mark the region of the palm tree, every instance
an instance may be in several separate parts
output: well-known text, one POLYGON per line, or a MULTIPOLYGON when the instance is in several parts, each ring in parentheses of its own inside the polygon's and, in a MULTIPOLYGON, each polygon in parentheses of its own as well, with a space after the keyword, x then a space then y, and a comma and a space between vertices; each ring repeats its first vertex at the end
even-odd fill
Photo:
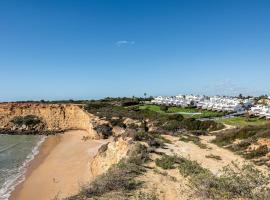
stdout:
POLYGON ((144 96, 146 100, 147 93, 144 93, 144 96))

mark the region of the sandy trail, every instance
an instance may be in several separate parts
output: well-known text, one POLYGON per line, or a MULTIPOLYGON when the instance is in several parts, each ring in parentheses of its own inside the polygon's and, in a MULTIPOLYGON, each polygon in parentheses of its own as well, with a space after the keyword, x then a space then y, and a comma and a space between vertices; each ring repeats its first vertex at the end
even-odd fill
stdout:
MULTIPOLYGON (((206 144, 208 148, 206 149, 201 148, 197 145, 192 142, 187 142, 179 141, 179 137, 176 137, 168 135, 164 135, 165 138, 170 140, 173 144, 167 144, 167 149, 159 149, 159 151, 163 152, 169 155, 177 154, 196 161, 202 165, 203 167, 208 169, 215 174, 219 174, 217 173, 225 166, 229 165, 233 162, 237 162, 240 166, 246 163, 250 163, 239 155, 236 154, 231 151, 211 143, 211 140, 215 138, 215 136, 200 136, 201 143, 206 144), (210 158, 206 158, 206 156, 211 154, 220 156, 222 160, 217 160, 210 158)), ((235 128, 235 127, 227 125, 224 129, 217 131, 211 133, 216 133, 222 131, 235 128)), ((261 166, 255 166, 259 169, 266 172, 269 171, 265 167, 261 166)))
MULTIPOLYGON (((216 175, 225 165, 230 165, 232 161, 236 161, 241 165, 248 162, 240 156, 235 154, 228 150, 211 143, 211 140, 215 138, 215 136, 201 136, 200 138, 202 143, 207 145, 208 149, 202 149, 197 145, 191 142, 187 142, 179 141, 179 137, 176 137, 168 135, 162 135, 167 139, 168 139, 173 143, 169 144, 166 144, 166 149, 159 149, 156 151, 165 153, 168 155, 172 155, 177 154, 189 159, 194 160, 201 164, 205 168, 209 169, 211 171, 216 175), (217 160, 210 158, 204 157, 211 154, 218 155, 223 159, 221 160, 217 160)), ((141 190, 148 193, 155 192, 160 200, 178 200, 201 199, 194 193, 194 189, 190 188, 190 184, 188 180, 179 173, 178 169, 164 170, 158 167, 158 171, 148 170, 144 176, 139 179, 146 182, 146 186, 141 190)), ((215 133, 235 128, 234 126, 226 125, 225 124, 225 128, 221 130, 213 132, 211 133, 215 133)), ((259 169, 265 172, 269 172, 269 170, 265 168, 260 166, 255 166, 259 169)), ((157 166, 152 161, 149 165, 154 168, 157 166)), ((155 160, 159 156, 155 156, 151 159, 155 160)))
POLYGON ((36 160, 40 160, 35 169, 29 172, 25 181, 15 189, 10 198, 12 200, 49 200, 57 196, 61 198, 76 194, 79 190, 81 185, 85 184, 91 180, 90 163, 100 146, 107 142, 103 140, 96 141, 92 140, 83 141, 82 137, 88 133, 84 131, 69 131, 62 135, 54 136, 50 136, 55 138, 50 140, 59 140, 48 153, 48 145, 51 145, 45 142, 39 155, 44 157, 36 160), (47 150, 47 153, 42 152, 47 150))

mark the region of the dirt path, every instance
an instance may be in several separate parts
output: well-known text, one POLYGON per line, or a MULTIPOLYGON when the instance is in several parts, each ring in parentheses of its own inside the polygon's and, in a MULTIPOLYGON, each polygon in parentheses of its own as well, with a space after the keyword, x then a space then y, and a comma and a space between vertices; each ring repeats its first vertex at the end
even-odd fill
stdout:
MULTIPOLYGON (((171 145, 167 143, 165 149, 157 149, 158 152, 162 152, 168 155, 172 155, 177 154, 189 159, 197 161, 199 163, 205 168, 209 169, 213 174, 218 174, 221 169, 225 166, 230 165, 232 161, 239 163, 240 166, 245 163, 249 163, 245 159, 240 156, 235 154, 228 150, 220 147, 210 142, 216 137, 211 135, 209 136, 200 136, 200 142, 208 146, 205 148, 201 148, 197 145, 192 142, 184 142, 179 140, 179 137, 176 137, 168 135, 162 135, 167 139, 171 141, 171 145), (222 160, 218 160, 211 158, 206 158, 206 155, 213 155, 220 156, 222 160)), ((140 180, 145 182, 145 186, 142 191, 148 193, 148 194, 155 193, 160 200, 179 200, 200 199, 194 192, 194 188, 190 187, 189 181, 179 173, 178 169, 170 169, 164 170, 156 166, 154 162, 151 162, 148 166, 154 170, 148 170, 141 178, 140 176, 140 180)), ((211 133, 216 133, 227 130, 236 128, 234 126, 226 125, 225 124, 225 128, 221 130, 213 132, 211 133)), ((161 155, 152 154, 151 160, 154 160, 161 155)), ((270 171, 263 167, 257 166, 258 168, 265 172, 270 171)))
MULTIPOLYGON (((152 170, 147 170, 147 171, 144 175, 139 177, 139 181, 143 181, 144 183, 144 187, 139 191, 141 192, 149 194, 155 194, 159 200, 199 200, 199 199, 194 192, 194 189, 190 187, 190 184, 187 178, 184 177, 180 174, 178 169, 167 169, 165 170, 156 166, 155 162, 150 162, 149 164, 148 162, 148 167, 152 168, 152 170)), ((151 160, 155 160, 161 156, 155 154, 151 154, 151 160)), ((151 198, 141 198, 144 199, 153 199, 151 198)))
MULTIPOLYGON (((163 152, 169 155, 177 154, 189 159, 194 160, 201 164, 205 168, 211 170, 214 174, 218 174, 219 170, 220 170, 225 166, 231 164, 231 162, 237 162, 240 166, 245 163, 249 162, 240 156, 235 154, 231 151, 220 147, 210 142, 216 137, 214 136, 200 136, 201 142, 207 146, 207 148, 201 148, 197 145, 192 142, 187 142, 179 141, 179 137, 176 137, 168 135, 164 135, 164 137, 172 142, 171 144, 167 144, 167 149, 159 149, 160 152, 163 152), (210 158, 206 158, 210 155, 220 156, 221 160, 210 158)), ((228 125, 224 125, 227 126, 223 129, 218 131, 212 132, 213 133, 221 132, 222 131, 235 128, 235 127, 228 125)), ((264 167, 256 166, 263 171, 269 171, 264 167)))

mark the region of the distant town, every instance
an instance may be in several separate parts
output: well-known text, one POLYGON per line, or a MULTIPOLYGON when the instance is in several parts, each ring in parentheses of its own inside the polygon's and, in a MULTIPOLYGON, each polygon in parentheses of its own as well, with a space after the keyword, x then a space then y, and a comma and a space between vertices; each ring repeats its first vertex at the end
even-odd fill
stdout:
POLYGON ((263 117, 270 120, 270 97, 265 95, 260 97, 243 97, 240 94, 239 97, 219 96, 192 95, 178 95, 176 96, 159 96, 154 98, 151 102, 152 104, 163 105, 171 105, 185 107, 195 107, 201 109, 209 110, 213 111, 228 112, 232 113, 241 114, 247 113, 254 116, 263 117))

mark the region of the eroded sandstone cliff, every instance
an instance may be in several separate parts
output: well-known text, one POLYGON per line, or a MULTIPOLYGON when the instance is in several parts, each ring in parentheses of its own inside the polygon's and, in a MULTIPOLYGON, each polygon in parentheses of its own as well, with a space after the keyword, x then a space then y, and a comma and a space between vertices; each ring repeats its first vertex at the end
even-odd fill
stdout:
POLYGON ((45 129, 49 131, 62 131, 74 129, 86 130, 90 135, 93 138, 97 137, 97 135, 93 128, 93 123, 96 119, 96 117, 84 111, 80 105, 70 104, 51 104, 29 103, 2 103, 0 106, 0 129, 6 129, 10 128, 12 119, 14 119, 14 117, 21 116, 33 115, 39 117, 46 125, 45 129))
POLYGON ((99 150, 98 154, 96 155, 91 163, 90 169, 91 168, 92 175, 95 177, 104 173, 113 165, 119 163, 120 160, 126 157, 129 151, 132 147, 132 140, 131 138, 127 138, 117 137, 112 141, 108 143, 103 145, 99 150))

